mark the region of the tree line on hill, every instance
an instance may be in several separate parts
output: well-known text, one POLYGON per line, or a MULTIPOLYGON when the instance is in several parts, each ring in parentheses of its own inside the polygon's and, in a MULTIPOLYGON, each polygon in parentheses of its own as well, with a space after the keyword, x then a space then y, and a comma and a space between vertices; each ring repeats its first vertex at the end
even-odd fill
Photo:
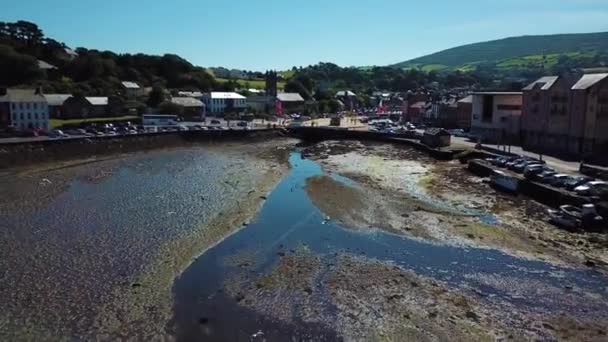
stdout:
MULTIPOLYGON (((142 54, 117 54, 113 52, 82 48, 72 51, 63 43, 46 36, 36 24, 25 21, 0 22, 0 71, 0 86, 43 86, 45 93, 61 93, 84 94, 91 96, 121 96, 121 81, 133 81, 144 87, 153 87, 154 93, 148 104, 158 104, 162 89, 173 89, 206 91, 233 91, 242 87, 235 79, 220 82, 204 68, 195 66, 179 56, 172 54, 157 56, 142 54), (39 68, 39 60, 52 64, 57 69, 39 68)), ((515 76, 531 80, 543 74, 544 70, 527 70, 515 75, 499 74, 494 65, 479 64, 471 71, 457 71, 426 72, 415 68, 403 69, 392 67, 373 67, 367 68, 343 67, 330 63, 321 63, 305 67, 294 67, 289 73, 290 77, 285 84, 285 91, 299 93, 306 100, 314 99, 324 101, 323 106, 332 108, 337 104, 331 101, 338 90, 352 90, 360 96, 359 101, 364 104, 374 91, 404 92, 417 89, 438 86, 444 89, 463 87, 475 89, 496 88, 495 79, 505 76, 515 76)), ((575 64, 566 57, 562 57, 556 67, 556 71, 569 68, 575 64)), ((261 77, 260 72, 244 72, 249 77, 261 77)), ((502 88, 509 86, 503 83, 502 88)))

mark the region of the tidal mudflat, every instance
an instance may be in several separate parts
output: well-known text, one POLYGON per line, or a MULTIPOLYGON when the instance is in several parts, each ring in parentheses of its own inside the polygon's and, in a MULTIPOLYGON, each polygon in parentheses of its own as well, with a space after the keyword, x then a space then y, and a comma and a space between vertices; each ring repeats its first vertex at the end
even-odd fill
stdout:
POLYGON ((11 171, 0 178, 1 197, 0 203, 0 300, 3 306, 0 315, 0 336, 2 340, 106 339, 127 338, 146 339, 166 335, 165 323, 171 316, 171 287, 174 278, 197 256, 251 219, 268 193, 287 170, 287 150, 294 142, 279 140, 271 143, 227 144, 146 152, 53 165, 11 171))
POLYGON ((608 320, 608 281, 605 266, 607 242, 603 235, 565 233, 543 222, 544 206, 524 198, 500 194, 453 162, 438 162, 405 146, 352 142, 327 142, 298 147, 293 140, 277 140, 264 143, 208 146, 127 155, 100 161, 25 170, 0 179, 4 196, 0 201, 1 235, 0 267, 3 282, 0 293, 5 309, 0 315, 0 336, 4 339, 154 339, 216 341, 281 341, 298 339, 320 341, 453 341, 542 340, 606 341, 608 320))
MULTIPOLYGON (((252 224, 203 254, 176 280, 174 287, 174 316, 167 329, 179 339, 216 341, 253 339, 279 341, 292 339, 365 341, 376 340, 471 341, 504 340, 605 340, 608 309, 607 278, 601 267, 591 268, 578 262, 586 257, 575 252, 560 256, 557 249, 529 236, 510 224, 517 219, 541 223, 540 217, 529 215, 511 217, 499 194, 479 189, 500 204, 490 205, 483 200, 467 202, 465 197, 477 198, 478 194, 463 191, 466 184, 451 197, 449 187, 436 188, 442 179, 451 180, 438 169, 453 167, 439 164, 410 149, 385 145, 327 142, 300 150, 289 158, 292 169, 272 193, 252 224)), ((471 179, 478 189, 485 184, 471 179)), ((512 199, 533 206, 524 199, 512 199)))

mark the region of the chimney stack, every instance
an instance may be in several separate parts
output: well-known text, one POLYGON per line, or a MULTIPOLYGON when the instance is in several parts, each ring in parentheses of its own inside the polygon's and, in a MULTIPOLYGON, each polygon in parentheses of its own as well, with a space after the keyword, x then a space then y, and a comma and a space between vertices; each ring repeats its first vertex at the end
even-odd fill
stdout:
POLYGON ((39 87, 36 87, 35 92, 36 95, 43 95, 43 91, 41 86, 37 86, 39 87))
POLYGON ((7 87, 3 85, 0 85, 0 96, 3 96, 7 94, 7 87))

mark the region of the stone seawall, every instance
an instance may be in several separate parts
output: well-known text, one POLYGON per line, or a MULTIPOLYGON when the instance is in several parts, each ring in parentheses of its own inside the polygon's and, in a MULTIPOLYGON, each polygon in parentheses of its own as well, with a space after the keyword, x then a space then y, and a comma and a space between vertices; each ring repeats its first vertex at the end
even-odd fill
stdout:
POLYGON ((432 148, 419 142, 419 136, 413 133, 397 134, 390 134, 379 132, 362 131, 336 128, 304 127, 290 129, 292 135, 306 141, 317 142, 327 140, 358 140, 363 141, 367 140, 408 145, 416 149, 427 153, 435 159, 444 160, 452 160, 455 154, 462 151, 443 150, 432 148))
POLYGON ((275 138, 283 135, 282 131, 275 129, 264 129, 263 130, 205 131, 167 132, 136 135, 112 136, 66 139, 60 139, 4 144, 0 145, 0 169, 10 168, 40 163, 75 159, 153 149, 184 146, 202 142, 238 141, 240 140, 255 141, 275 138))

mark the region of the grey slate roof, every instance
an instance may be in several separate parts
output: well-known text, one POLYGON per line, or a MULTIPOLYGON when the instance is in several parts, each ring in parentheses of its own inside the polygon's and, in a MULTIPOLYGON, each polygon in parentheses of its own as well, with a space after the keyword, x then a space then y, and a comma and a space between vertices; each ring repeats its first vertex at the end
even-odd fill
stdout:
POLYGON ((602 73, 600 74, 589 74, 583 75, 583 76, 572 88, 572 90, 585 90, 591 87, 592 87, 601 81, 607 78, 608 78, 608 73, 602 73))
POLYGON ((38 102, 38 103, 42 102, 46 103, 47 101, 45 97, 41 94, 36 94, 36 89, 7 89, 6 95, 0 97, 0 102, 38 102))
POLYGON ((123 81, 122 84, 125 88, 130 89, 140 89, 140 87, 137 83, 128 81, 123 81))
POLYGON ((187 107, 202 107, 205 105, 199 100, 194 98, 188 97, 172 97, 171 102, 180 106, 187 107))
POLYGON ((431 129, 427 129, 424 133, 425 135, 442 136, 451 136, 451 134, 447 131, 445 129, 439 128, 429 128, 431 129))
POLYGON ((336 97, 347 97, 345 96, 352 97, 357 95, 353 92, 349 90, 345 91, 339 91, 336 93, 336 97))
POLYGON ((472 103, 473 101, 473 96, 471 95, 469 95, 458 101, 458 103, 472 103))
POLYGON ((546 77, 542 77, 524 88, 524 90, 532 90, 538 87, 542 90, 549 90, 556 83, 559 78, 559 76, 544 76, 546 77))
POLYGON ((201 98, 203 95, 203 93, 199 91, 179 91, 178 94, 181 98, 182 97, 201 98))
POLYGON ((43 94, 46 99, 49 106, 62 106, 66 100, 73 96, 70 94, 43 94))
POLYGON ((86 99, 91 105, 96 106, 104 106, 108 105, 108 97, 86 97, 86 99))
POLYGON ((277 99, 282 102, 304 102, 304 100, 299 93, 280 93, 277 95, 277 99))
POLYGON ((47 70, 57 69, 57 67, 46 62, 42 60, 38 60, 37 62, 40 69, 47 70))

